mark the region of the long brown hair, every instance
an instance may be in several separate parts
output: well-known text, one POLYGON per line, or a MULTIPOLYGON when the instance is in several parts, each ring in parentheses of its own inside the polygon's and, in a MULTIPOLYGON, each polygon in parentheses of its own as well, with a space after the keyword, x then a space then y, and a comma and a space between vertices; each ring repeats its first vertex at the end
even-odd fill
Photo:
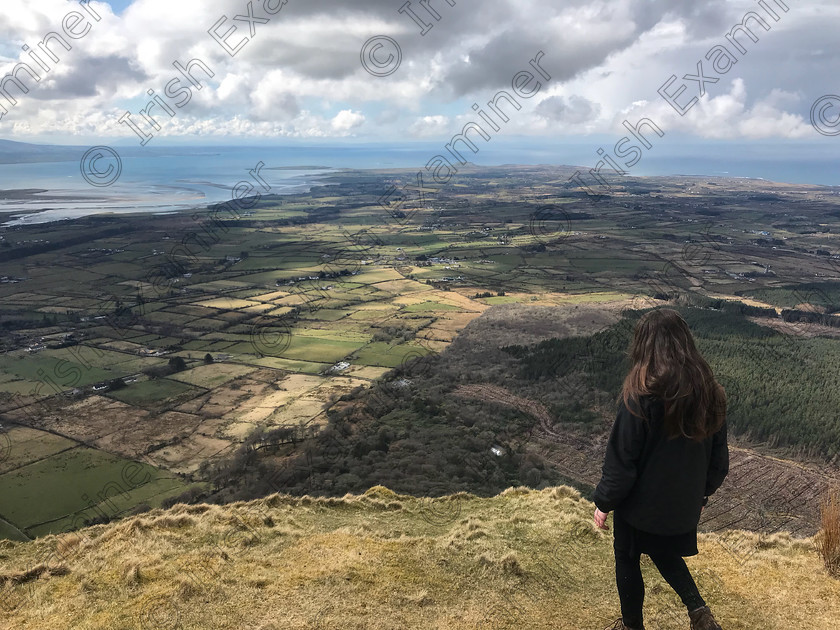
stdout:
POLYGON ((687 323, 675 309, 662 308, 646 312, 636 324, 629 352, 631 367, 624 381, 620 398, 631 413, 647 420, 638 403, 641 395, 651 395, 663 401, 665 410, 664 422, 666 434, 671 438, 681 435, 701 442, 721 428, 726 418, 726 397, 724 389, 715 379, 712 370, 697 348, 687 323), (642 412, 637 414, 634 407, 642 412))

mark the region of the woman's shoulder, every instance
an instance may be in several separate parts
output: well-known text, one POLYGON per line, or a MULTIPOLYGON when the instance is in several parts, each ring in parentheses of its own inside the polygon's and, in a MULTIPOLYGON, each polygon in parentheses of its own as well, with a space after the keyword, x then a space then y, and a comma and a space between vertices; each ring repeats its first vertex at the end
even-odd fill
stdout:
MULTIPOLYGON (((638 402, 635 402, 631 397, 628 401, 630 407, 634 408, 637 411, 639 407, 646 408, 650 408, 654 406, 663 404, 662 399, 653 394, 640 394, 638 398, 638 402)), ((622 396, 619 400, 620 408, 627 409, 628 405, 625 404, 622 396)))
POLYGON ((643 394, 639 396, 638 401, 634 401, 632 398, 628 400, 626 405, 622 397, 619 401, 619 411, 620 415, 637 420, 644 418, 649 422, 655 422, 662 418, 664 414, 664 403, 662 399, 652 394, 643 394))

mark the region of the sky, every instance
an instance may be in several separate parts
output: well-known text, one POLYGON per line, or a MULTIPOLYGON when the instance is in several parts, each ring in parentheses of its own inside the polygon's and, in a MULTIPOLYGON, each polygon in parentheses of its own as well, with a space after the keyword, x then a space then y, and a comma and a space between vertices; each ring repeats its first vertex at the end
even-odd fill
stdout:
POLYGON ((116 0, 82 5, 76 0, 4 0, 0 35, 0 135, 1 139, 62 144, 122 143, 153 146, 169 143, 214 144, 225 142, 374 143, 445 142, 474 121, 489 135, 557 143, 627 136, 626 126, 647 118, 663 131, 695 143, 722 141, 838 143, 840 107, 840 51, 835 39, 840 23, 840 5, 834 0, 706 0, 480 0, 352 0, 116 0), (743 31, 730 41, 725 36, 751 12, 760 17, 747 22, 756 41, 743 31), (504 89, 514 100, 497 99, 495 111, 487 104, 504 89), (49 33, 59 33, 70 50, 55 38, 39 49, 49 33))

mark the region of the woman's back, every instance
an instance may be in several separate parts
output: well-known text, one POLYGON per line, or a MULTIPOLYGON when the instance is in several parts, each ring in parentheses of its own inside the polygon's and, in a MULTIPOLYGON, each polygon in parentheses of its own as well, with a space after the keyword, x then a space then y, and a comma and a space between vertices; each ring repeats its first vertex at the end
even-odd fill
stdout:
POLYGON ((637 412, 641 412, 647 420, 631 414, 622 400, 608 445, 602 478, 594 497, 596 503, 603 511, 620 510, 623 518, 639 529, 658 534, 669 535, 690 531, 697 526, 704 498, 717 489, 728 471, 728 450, 726 440, 726 423, 713 435, 700 442, 682 435, 672 438, 667 437, 664 424, 664 402, 652 395, 640 396, 637 412))

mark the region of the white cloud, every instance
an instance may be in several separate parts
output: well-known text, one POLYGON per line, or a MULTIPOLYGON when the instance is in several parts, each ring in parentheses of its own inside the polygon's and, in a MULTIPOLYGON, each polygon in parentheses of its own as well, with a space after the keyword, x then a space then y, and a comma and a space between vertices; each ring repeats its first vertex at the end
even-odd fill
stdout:
POLYGON ((773 90, 763 98, 757 99, 752 106, 747 105, 748 95, 746 85, 742 78, 732 80, 728 91, 714 96, 708 94, 700 99, 684 116, 680 116, 672 107, 663 100, 650 103, 646 102, 635 103, 613 119, 613 132, 625 135, 626 131, 621 125, 622 120, 629 120, 632 124, 645 117, 652 120, 666 132, 670 130, 710 139, 725 139, 740 138, 750 140, 772 138, 789 139, 816 138, 816 133, 803 116, 785 111, 780 105, 797 106, 803 99, 794 94, 773 90))
POLYGON ((362 125, 365 120, 365 116, 359 112, 355 112, 351 110, 341 110, 330 122, 332 129, 339 133, 347 132, 362 125))
MULTIPOLYGON (((167 83, 179 76, 172 63, 199 59, 214 71, 212 79, 200 74, 203 90, 192 90, 192 100, 172 118, 157 108, 155 115, 162 127, 155 136, 195 136, 352 137, 386 141, 395 137, 444 138, 474 118, 471 103, 486 103, 499 89, 511 89, 511 78, 542 50, 542 66, 553 78, 507 122, 502 133, 542 137, 621 132, 620 121, 629 116, 660 116, 663 126, 702 138, 805 138, 812 135, 808 119, 810 104, 820 95, 836 91, 830 80, 840 69, 840 52, 835 43, 840 6, 828 0, 802 0, 791 7, 718 84, 708 85, 709 94, 685 117, 679 117, 656 92, 669 76, 692 72, 704 53, 750 10, 761 10, 754 0, 711 0, 702 4, 673 0, 484 0, 479 9, 459 1, 454 8, 439 2, 440 20, 429 18, 433 28, 423 37, 417 25, 390 0, 292 0, 275 16, 264 15, 261 0, 253 1, 255 15, 269 19, 268 24, 255 24, 255 35, 234 58, 206 33, 222 16, 228 17, 218 33, 235 26, 231 44, 250 34, 247 22, 231 20, 247 6, 242 0, 137 0, 119 17, 103 1, 90 4, 102 18, 83 39, 72 41, 72 51, 54 47, 62 59, 0 120, 0 136, 36 139, 59 135, 89 138, 135 136, 116 121, 128 110, 138 122, 150 88, 161 96, 167 83), (400 43, 403 64, 391 76, 375 77, 365 71, 359 59, 363 41, 382 33, 400 43)), ((34 47, 49 32, 61 29, 61 18, 70 11, 84 12, 75 0, 6 0, 0 20, 0 76, 20 61, 34 63, 19 47, 25 42, 34 47)))
POLYGON ((413 136, 419 138, 444 136, 449 129, 450 123, 448 116, 438 115, 424 116, 414 121, 409 128, 409 133, 413 136))

